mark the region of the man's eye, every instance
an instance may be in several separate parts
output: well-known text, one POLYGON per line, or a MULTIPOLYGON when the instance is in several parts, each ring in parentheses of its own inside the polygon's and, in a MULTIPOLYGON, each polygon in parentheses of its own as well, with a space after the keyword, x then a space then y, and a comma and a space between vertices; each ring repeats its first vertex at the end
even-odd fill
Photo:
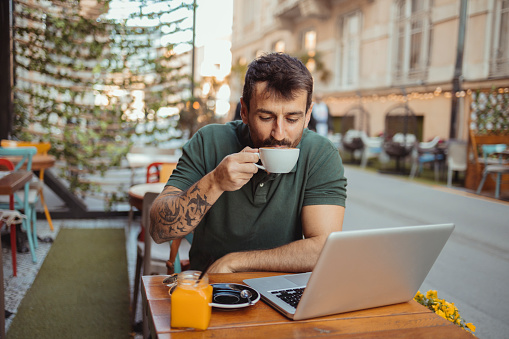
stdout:
POLYGON ((272 117, 261 117, 259 118, 263 121, 268 121, 272 119, 272 117))
POLYGON ((288 122, 293 123, 295 123, 299 121, 299 119, 288 119, 287 118, 288 122))

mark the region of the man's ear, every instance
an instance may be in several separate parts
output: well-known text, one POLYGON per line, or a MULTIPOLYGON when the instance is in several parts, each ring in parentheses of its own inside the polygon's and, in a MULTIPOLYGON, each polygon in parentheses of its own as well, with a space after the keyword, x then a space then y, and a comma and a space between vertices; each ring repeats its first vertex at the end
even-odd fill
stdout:
POLYGON ((248 124, 248 110, 246 105, 242 97, 240 98, 241 106, 241 117, 244 124, 248 124))
POLYGON ((304 128, 307 128, 310 120, 311 118, 312 111, 314 103, 315 102, 312 102, 307 112, 306 113, 305 120, 305 124, 304 128))

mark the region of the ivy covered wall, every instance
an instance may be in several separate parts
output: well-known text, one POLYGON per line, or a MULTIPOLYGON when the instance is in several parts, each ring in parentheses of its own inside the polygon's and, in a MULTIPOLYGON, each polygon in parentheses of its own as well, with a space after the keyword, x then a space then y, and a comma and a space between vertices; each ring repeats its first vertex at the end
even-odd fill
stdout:
MULTIPOLYGON (((138 133, 143 133, 146 142, 152 145, 167 141, 163 138, 177 138, 182 135, 164 133, 170 128, 176 127, 178 120, 159 116, 158 112, 162 108, 183 106, 186 99, 185 94, 191 83, 186 59, 180 57, 173 51, 176 46, 171 37, 190 28, 182 27, 182 23, 193 10, 193 1, 126 1, 126 6, 136 6, 132 13, 120 20, 106 19, 110 0, 98 0, 93 10, 99 15, 93 15, 78 1, 14 0, 14 68, 15 76, 13 137, 20 140, 49 141, 52 145, 52 153, 66 163, 59 175, 68 182, 71 191, 82 196, 100 191, 100 187, 86 179, 88 174, 102 172, 120 165, 138 133)), ((117 196, 105 196, 110 200, 122 200, 126 192, 118 192, 117 196)), ((178 41, 189 45, 191 41, 178 41)))

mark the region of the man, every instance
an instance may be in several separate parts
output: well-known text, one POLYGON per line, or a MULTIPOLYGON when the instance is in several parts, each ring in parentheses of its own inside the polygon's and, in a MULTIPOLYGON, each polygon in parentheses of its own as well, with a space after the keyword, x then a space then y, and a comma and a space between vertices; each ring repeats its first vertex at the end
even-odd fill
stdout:
POLYGON ((300 61, 285 54, 273 53, 254 60, 247 70, 241 103, 242 121, 235 121, 222 125, 209 125, 199 130, 183 148, 183 155, 164 189, 151 208, 151 235, 157 243, 179 238, 194 231, 194 238, 190 253, 191 269, 204 270, 212 262, 208 272, 267 271, 302 272, 312 270, 329 233, 341 230, 345 211, 346 181, 339 153, 331 142, 306 128, 311 114, 313 81, 310 73, 300 61), (298 163, 289 174, 271 174, 258 169, 255 164, 259 159, 255 152, 261 146, 286 147, 297 147, 301 149, 298 163))
POLYGON ((327 105, 322 99, 322 95, 316 95, 316 101, 314 102, 310 121, 309 125, 309 129, 315 131, 319 134, 323 136, 328 136, 329 133, 333 133, 333 121, 331 116, 327 105))

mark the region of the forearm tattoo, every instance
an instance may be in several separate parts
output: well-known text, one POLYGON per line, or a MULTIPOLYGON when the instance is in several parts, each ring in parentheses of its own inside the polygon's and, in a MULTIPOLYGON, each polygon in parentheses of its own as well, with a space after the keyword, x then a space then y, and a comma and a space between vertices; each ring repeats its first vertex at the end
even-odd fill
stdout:
POLYGON ((157 213, 157 219, 153 221, 157 224, 158 235, 161 239, 176 238, 183 236, 193 230, 199 223, 212 205, 207 200, 207 196, 201 193, 200 189, 197 183, 186 191, 173 191, 163 192, 160 196, 164 198, 160 201, 160 207, 157 213))

